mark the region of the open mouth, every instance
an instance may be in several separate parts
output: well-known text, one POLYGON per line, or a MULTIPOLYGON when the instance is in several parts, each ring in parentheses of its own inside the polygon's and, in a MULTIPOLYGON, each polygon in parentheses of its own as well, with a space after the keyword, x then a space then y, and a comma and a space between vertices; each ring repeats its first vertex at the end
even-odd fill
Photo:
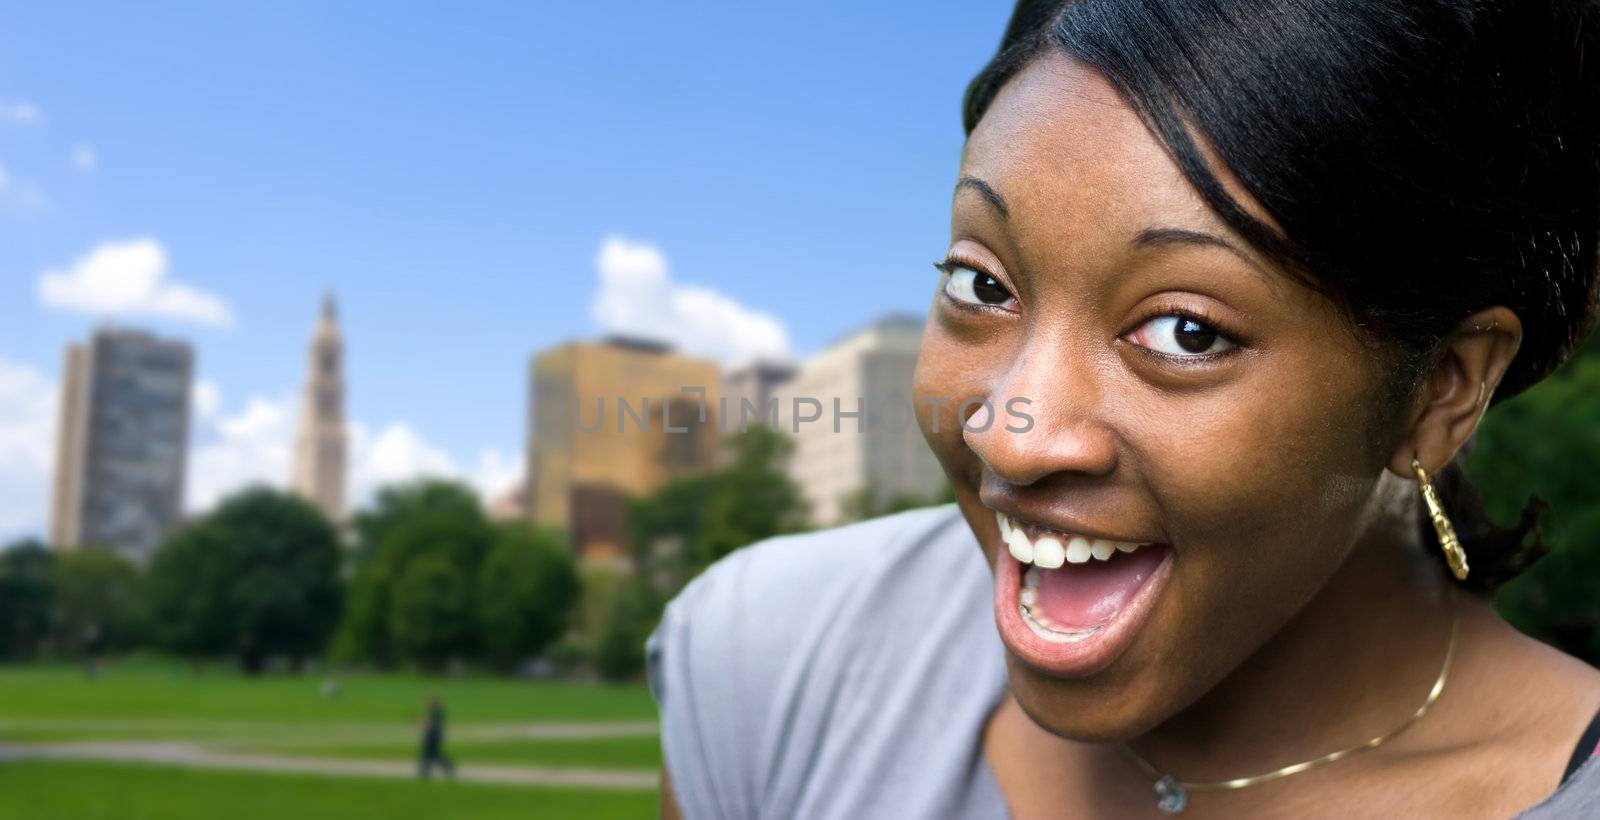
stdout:
POLYGON ((1146 620, 1170 571, 1172 550, 1167 545, 1151 542, 1121 541, 1064 533, 995 512, 1005 549, 997 552, 995 605, 997 622, 1004 643, 1022 660, 1046 673, 1078 678, 1100 671, 1124 652, 1146 620))

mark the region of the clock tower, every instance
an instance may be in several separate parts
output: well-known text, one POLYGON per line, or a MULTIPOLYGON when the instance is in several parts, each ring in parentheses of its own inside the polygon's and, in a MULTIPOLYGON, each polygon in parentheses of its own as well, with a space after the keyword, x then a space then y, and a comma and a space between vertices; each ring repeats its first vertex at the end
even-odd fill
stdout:
POLYGON ((321 509, 331 522, 338 526, 344 521, 347 460, 347 436, 344 407, 343 353, 334 300, 331 294, 324 297, 320 317, 311 342, 308 375, 304 391, 295 451, 293 486, 297 493, 321 509))

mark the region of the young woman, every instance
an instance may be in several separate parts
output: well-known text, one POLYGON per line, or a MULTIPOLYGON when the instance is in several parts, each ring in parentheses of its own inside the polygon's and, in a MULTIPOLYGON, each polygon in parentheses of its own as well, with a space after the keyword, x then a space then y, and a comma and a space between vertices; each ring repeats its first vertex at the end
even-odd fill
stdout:
POLYGON ((1536 504, 1511 531, 1487 522, 1457 461, 1487 408, 1548 376, 1594 321, 1600 218, 1600 9, 1587 0, 1023 0, 994 59, 969 86, 949 249, 942 261, 915 380, 919 423, 955 489, 956 504, 763 543, 730 555, 679 594, 650 643, 651 681, 663 712, 663 813, 691 817, 1247 817, 1600 817, 1599 672, 1516 632, 1493 612, 1489 594, 1537 554, 1536 504))

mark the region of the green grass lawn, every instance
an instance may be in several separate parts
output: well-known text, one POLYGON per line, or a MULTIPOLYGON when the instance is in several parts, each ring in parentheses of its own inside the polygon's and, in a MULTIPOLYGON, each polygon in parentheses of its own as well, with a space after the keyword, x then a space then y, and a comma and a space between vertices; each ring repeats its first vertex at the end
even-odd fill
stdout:
MULTIPOLYGON (((592 739, 513 739, 486 741, 447 741, 444 752, 458 764, 519 764, 558 767, 658 770, 661 764, 659 738, 653 735, 639 737, 592 739)), ((251 745, 240 750, 321 757, 335 757, 380 760, 415 760, 418 753, 417 743, 400 744, 320 745, 251 745)))
POLYGON ((659 739, 650 728, 656 713, 646 687, 530 681, 490 677, 434 678, 408 674, 339 674, 340 694, 334 698, 323 697, 321 675, 244 677, 229 667, 212 667, 197 676, 185 663, 143 658, 110 663, 100 677, 90 680, 79 667, 63 665, 0 666, 0 742, 27 743, 105 740, 188 741, 213 751, 380 760, 412 760, 418 752, 418 720, 427 694, 439 693, 448 708, 446 751, 461 764, 652 770, 660 768, 659 739), (621 722, 643 727, 623 737, 526 737, 521 723, 612 724, 621 722))
POLYGON ((480 820, 544 818, 639 818, 655 816, 657 797, 652 791, 614 792, 402 780, 364 780, 190 769, 132 764, 26 761, 0 763, 0 820, 185 820, 189 818, 228 818, 232 820, 299 820, 383 818, 427 818, 431 820, 480 820))
POLYGON ((341 693, 333 700, 321 696, 322 675, 243 677, 229 667, 213 665, 197 676, 185 663, 141 659, 109 663, 103 676, 91 681, 76 666, 42 665, 0 667, 0 723, 8 719, 124 720, 134 724, 173 721, 196 723, 226 721, 247 724, 388 722, 409 724, 420 716, 424 699, 434 692, 444 699, 452 725, 493 722, 654 720, 655 706, 643 684, 616 686, 519 680, 481 676, 456 678, 398 674, 333 674, 341 693))

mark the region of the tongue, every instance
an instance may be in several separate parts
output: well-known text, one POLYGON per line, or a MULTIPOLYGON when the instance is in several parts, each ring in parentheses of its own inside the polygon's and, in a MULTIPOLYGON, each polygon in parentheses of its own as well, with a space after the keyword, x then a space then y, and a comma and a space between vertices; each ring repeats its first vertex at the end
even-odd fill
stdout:
POLYGON ((1118 552, 1106 561, 1093 560, 1079 564, 1068 563, 1057 569, 1038 569, 1037 607, 1041 614, 1057 625, 1070 630, 1083 630, 1106 623, 1128 603, 1165 557, 1166 547, 1148 545, 1131 552, 1118 552))

